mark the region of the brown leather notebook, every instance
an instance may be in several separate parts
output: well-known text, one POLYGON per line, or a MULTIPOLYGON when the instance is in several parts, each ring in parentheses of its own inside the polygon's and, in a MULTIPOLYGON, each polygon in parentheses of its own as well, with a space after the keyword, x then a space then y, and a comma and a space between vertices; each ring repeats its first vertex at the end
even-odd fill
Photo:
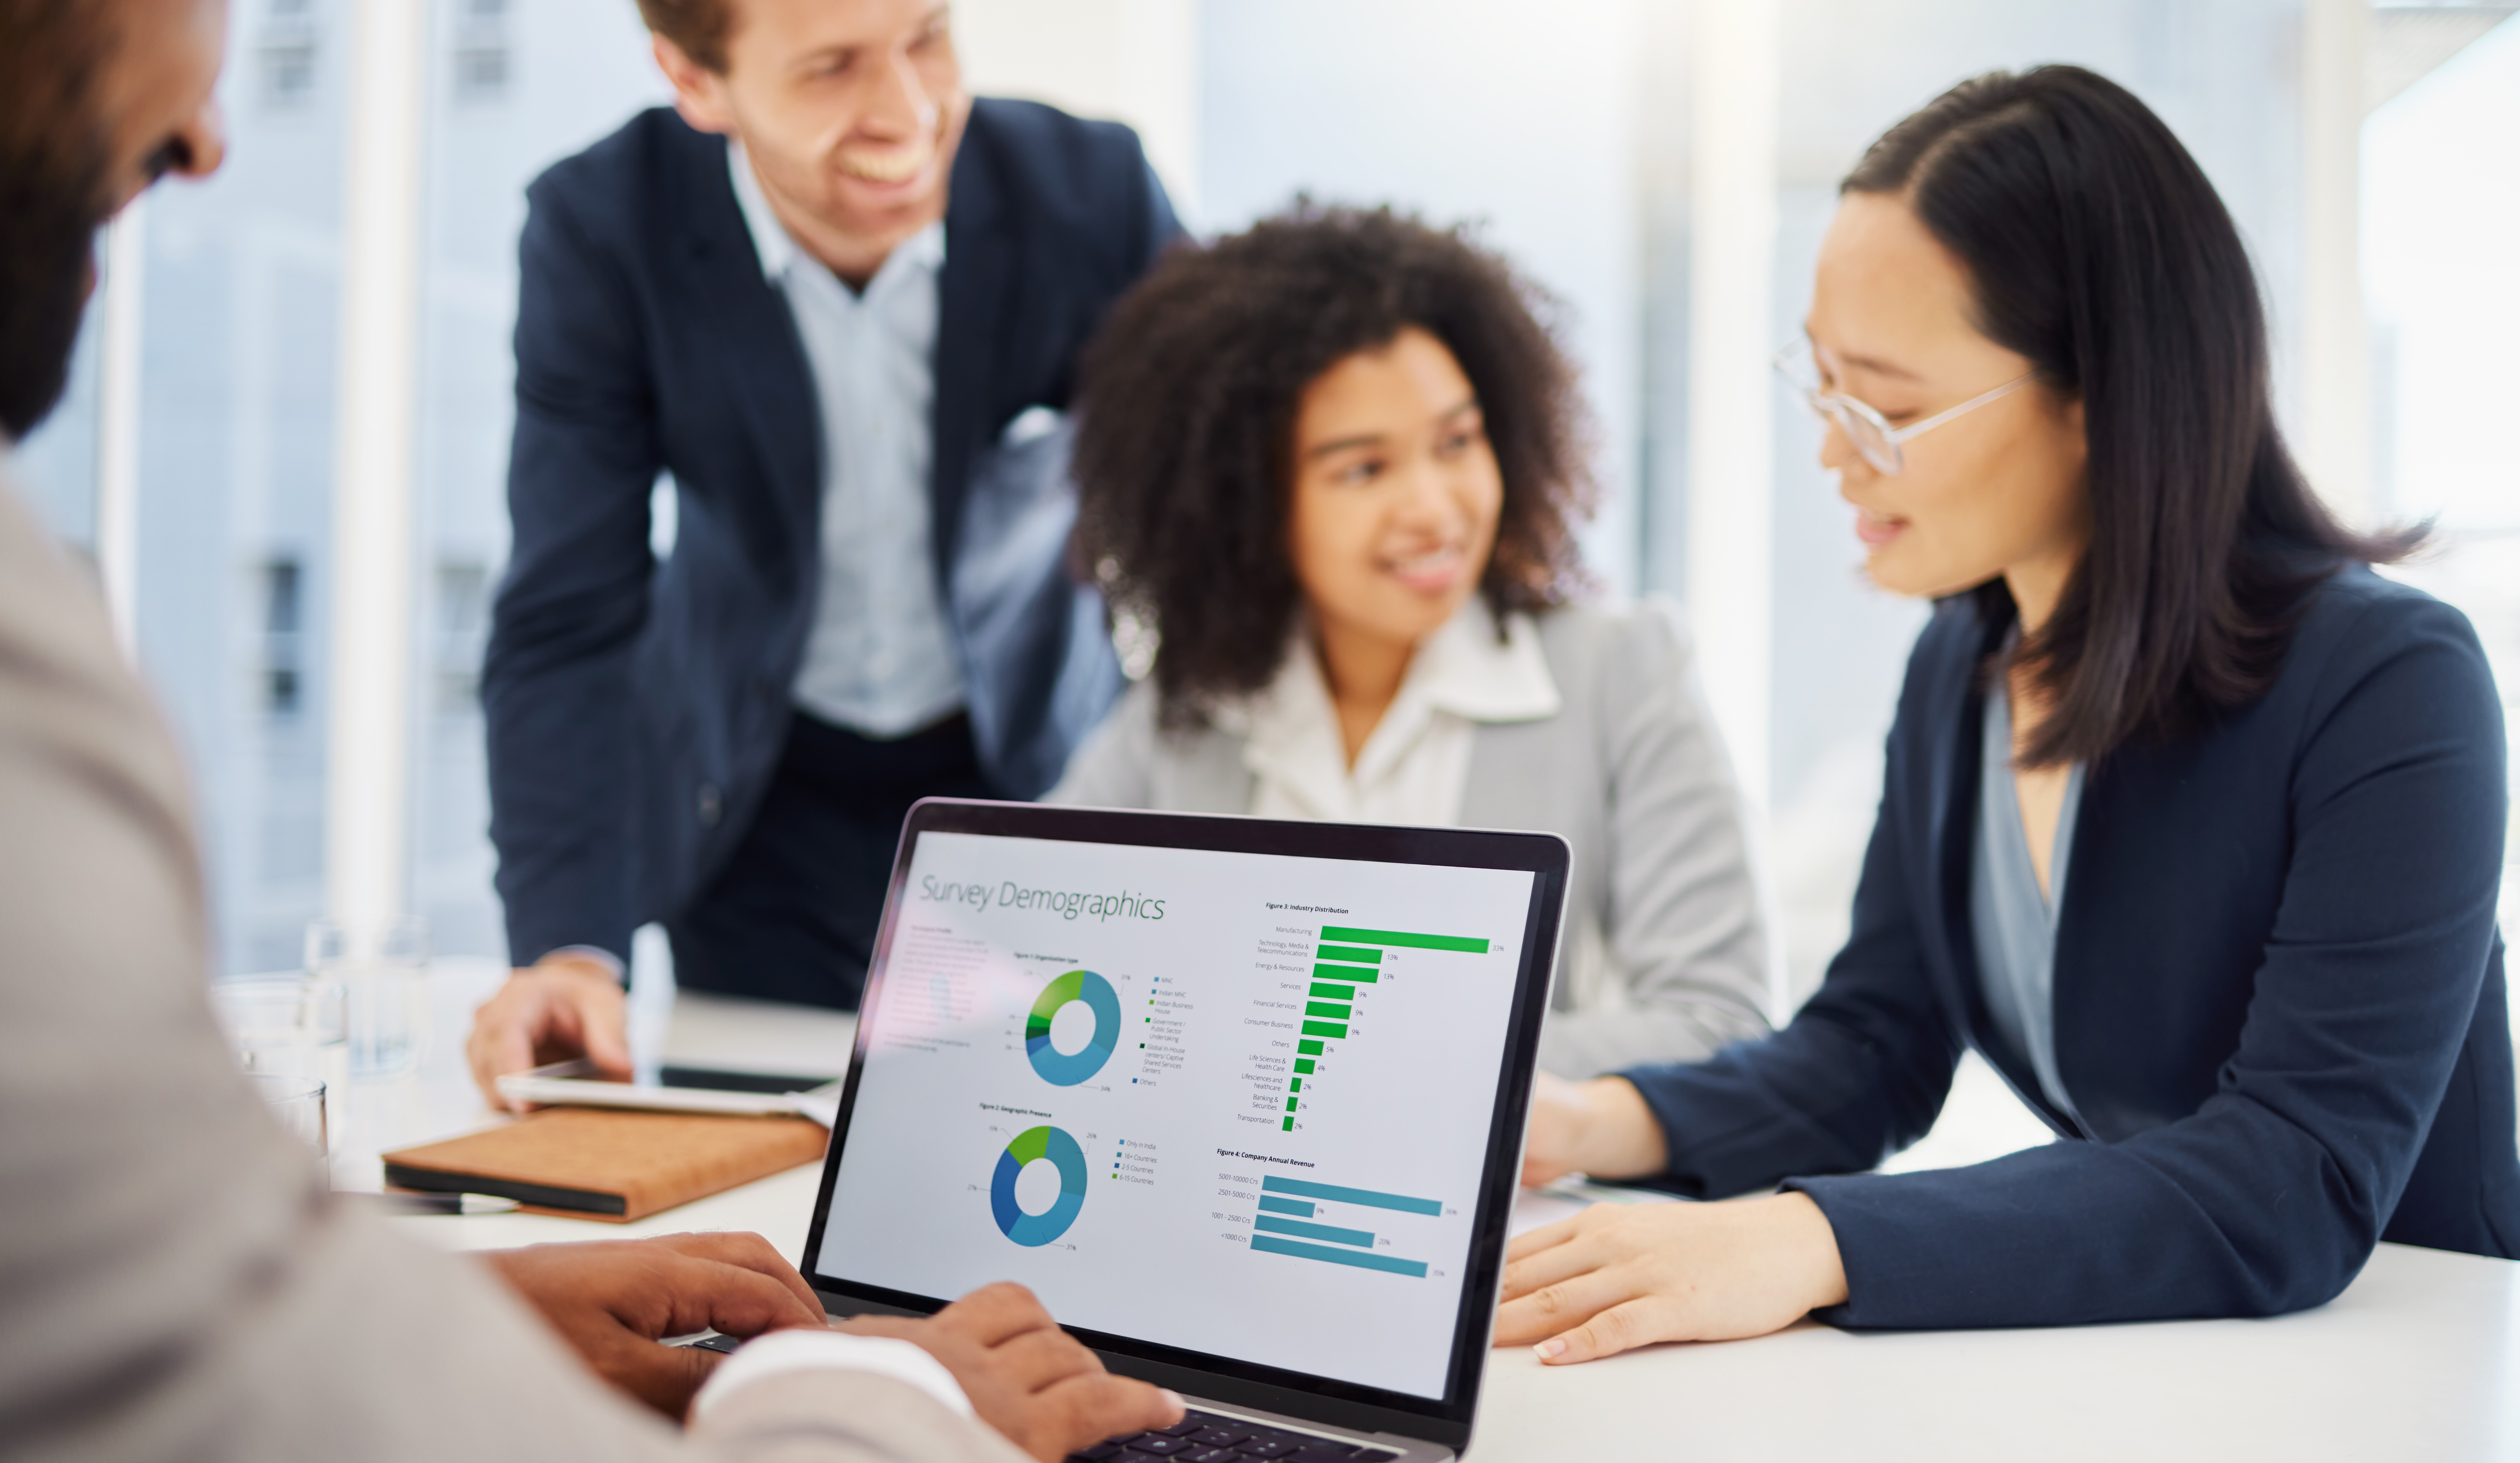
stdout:
POLYGON ((802 1118, 698 1115, 555 1107, 529 1114, 512 1125, 383 1155, 387 1186, 437 1192, 471 1192, 512 1198, 532 1212, 613 1222, 627 1222, 823 1157, 829 1134, 820 1125, 802 1118))

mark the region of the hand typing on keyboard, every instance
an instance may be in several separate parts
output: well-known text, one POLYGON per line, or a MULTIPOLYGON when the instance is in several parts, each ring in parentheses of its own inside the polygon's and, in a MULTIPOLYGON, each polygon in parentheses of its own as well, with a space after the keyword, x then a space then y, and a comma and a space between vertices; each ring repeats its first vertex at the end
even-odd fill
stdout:
POLYGON ((980 1418, 1043 1463, 1055 1463, 1095 1440, 1177 1425, 1186 1410, 1180 1396, 1146 1383, 1111 1375, 1092 1352, 1064 1333, 1026 1288, 1002 1282, 978 1290, 925 1319, 861 1316, 840 1324, 838 1330, 907 1339, 935 1356, 950 1371, 980 1418))

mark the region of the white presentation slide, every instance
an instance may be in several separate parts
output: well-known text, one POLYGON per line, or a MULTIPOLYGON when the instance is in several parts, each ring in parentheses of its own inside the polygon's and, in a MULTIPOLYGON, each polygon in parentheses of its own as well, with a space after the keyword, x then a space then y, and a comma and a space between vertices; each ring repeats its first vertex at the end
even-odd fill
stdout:
POLYGON ((1421 1396, 1443 1396, 1534 873, 1133 847, 929 832, 920 837, 902 901, 818 1263, 823 1274, 943 1299, 1006 1278, 1030 1286, 1062 1323, 1421 1396))

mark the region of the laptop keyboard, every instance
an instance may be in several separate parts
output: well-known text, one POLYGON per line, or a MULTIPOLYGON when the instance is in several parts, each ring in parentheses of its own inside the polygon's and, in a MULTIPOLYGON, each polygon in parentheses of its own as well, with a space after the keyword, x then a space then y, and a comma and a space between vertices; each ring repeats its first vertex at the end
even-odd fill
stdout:
POLYGON ((1165 1429, 1111 1440, 1071 1454, 1068 1463, 1149 1463, 1160 1457, 1176 1463, 1244 1463, 1245 1459, 1278 1463, 1381 1463, 1401 1457, 1394 1451, 1247 1422, 1192 1410, 1178 1424, 1165 1429))

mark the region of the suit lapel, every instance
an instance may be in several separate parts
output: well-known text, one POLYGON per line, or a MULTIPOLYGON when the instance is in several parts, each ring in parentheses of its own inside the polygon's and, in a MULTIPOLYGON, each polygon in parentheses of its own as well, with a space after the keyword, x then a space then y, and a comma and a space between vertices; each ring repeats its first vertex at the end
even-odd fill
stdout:
POLYGON ((1007 334, 1002 325, 1011 303, 1016 250, 980 112, 976 108, 954 165, 946 223, 946 255, 940 283, 940 310, 935 363, 931 494, 934 550, 941 583, 949 583, 967 484, 974 453, 983 446, 996 423, 991 421, 991 387, 997 376, 997 345, 1007 334))
POLYGON ((1961 651, 1957 663, 1941 667, 1930 709, 1931 723, 1924 747, 1922 803, 1929 811, 1928 842, 1918 864, 1927 871, 1926 907, 1936 913, 1925 929, 1930 966, 1942 975, 1943 995, 1962 1039, 1982 1047, 1986 1019, 1968 916, 1970 858, 1982 771, 1979 738, 1973 733, 1985 704, 1974 684, 1977 664, 1984 651, 1982 637, 1974 633, 1959 638, 1961 651))
POLYGON ((809 361, 783 292, 764 277, 728 173, 724 143, 714 136, 694 133, 695 146, 680 153, 687 175, 682 195, 695 200, 681 239, 699 318, 710 325, 697 335, 716 356, 717 376, 729 383, 760 451, 778 511, 804 547, 818 542, 823 451, 821 411, 809 361))

